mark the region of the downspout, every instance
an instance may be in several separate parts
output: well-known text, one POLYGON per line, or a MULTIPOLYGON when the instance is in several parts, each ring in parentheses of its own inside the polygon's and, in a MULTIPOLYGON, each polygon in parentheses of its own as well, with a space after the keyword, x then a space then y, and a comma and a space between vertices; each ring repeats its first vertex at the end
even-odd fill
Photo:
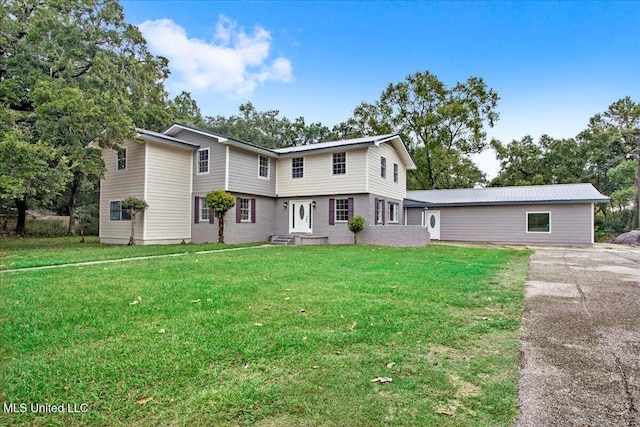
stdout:
MULTIPOLYGON (((143 200, 148 203, 147 199, 148 173, 148 142, 144 142, 144 171, 143 194, 143 200)), ((142 212, 142 224, 143 228, 142 237, 143 243, 147 240, 147 220, 148 212, 142 212)))
POLYGON ((230 158, 229 154, 230 154, 229 146, 227 144, 225 147, 225 183, 224 187, 225 191, 229 191, 229 170, 230 158))

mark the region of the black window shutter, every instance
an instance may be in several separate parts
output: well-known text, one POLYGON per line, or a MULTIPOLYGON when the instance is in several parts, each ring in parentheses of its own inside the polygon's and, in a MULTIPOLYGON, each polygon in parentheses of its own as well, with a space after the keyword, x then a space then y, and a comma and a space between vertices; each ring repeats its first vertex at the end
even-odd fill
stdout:
POLYGON ((194 200, 194 223, 197 224, 199 223, 200 213, 200 206, 199 208, 200 203, 200 199, 199 197, 195 197, 194 200))
POLYGON ((241 223, 241 200, 240 198, 236 198, 236 223, 241 223))
POLYGON ((335 199, 331 198, 329 200, 329 225, 334 225, 335 223, 335 199))
POLYGON ((383 198, 382 200, 381 198, 382 210, 382 222, 383 226, 385 224, 386 216, 386 203, 383 198))
POLYGON ((256 200, 257 199, 253 198, 251 200, 251 221, 252 223, 256 223, 256 200))
POLYGON ((213 208, 210 207, 208 210, 209 216, 209 224, 214 224, 215 215, 214 212, 213 208))
POLYGON ((378 217, 379 207, 378 200, 379 199, 375 198, 374 203, 374 224, 378 224, 378 217))
POLYGON ((353 218, 354 214, 354 200, 351 196, 349 199, 348 197, 348 219, 350 220, 353 218))

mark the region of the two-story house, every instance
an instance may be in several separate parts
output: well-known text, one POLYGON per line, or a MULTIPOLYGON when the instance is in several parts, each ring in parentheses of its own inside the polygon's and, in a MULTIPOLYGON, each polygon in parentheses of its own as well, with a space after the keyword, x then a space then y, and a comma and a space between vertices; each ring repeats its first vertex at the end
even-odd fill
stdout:
POLYGON ((136 238, 142 244, 193 242, 213 242, 217 240, 217 222, 205 201, 206 194, 215 189, 224 189, 236 197, 236 206, 226 216, 225 241, 232 243, 267 241, 276 236, 290 236, 295 242, 303 244, 325 243, 344 244, 353 242, 353 236, 346 224, 355 214, 365 217, 365 228, 358 237, 361 243, 386 245, 425 246, 429 239, 427 230, 420 225, 405 225, 406 172, 416 167, 398 134, 353 139, 271 150, 215 133, 175 123, 162 133, 139 130, 135 140, 126 141, 120 150, 103 150, 103 156, 107 170, 101 183, 100 222, 100 240, 106 243, 127 243, 130 230, 129 218, 119 205, 129 195, 146 200, 149 206, 137 223, 136 238))

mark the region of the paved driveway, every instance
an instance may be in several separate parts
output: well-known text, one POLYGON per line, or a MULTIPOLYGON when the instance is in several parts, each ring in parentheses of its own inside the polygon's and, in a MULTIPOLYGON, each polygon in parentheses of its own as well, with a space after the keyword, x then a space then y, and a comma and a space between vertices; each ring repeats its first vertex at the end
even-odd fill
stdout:
POLYGON ((523 324, 519 395, 521 413, 515 427, 542 426, 640 426, 640 248, 605 245, 587 249, 547 248, 536 249, 531 261, 525 286, 526 294, 523 324))

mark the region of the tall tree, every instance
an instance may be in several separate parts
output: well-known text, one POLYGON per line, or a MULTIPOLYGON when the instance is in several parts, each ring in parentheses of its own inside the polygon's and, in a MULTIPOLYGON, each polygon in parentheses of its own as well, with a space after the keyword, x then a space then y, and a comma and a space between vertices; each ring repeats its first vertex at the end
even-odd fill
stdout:
POLYGON ((207 129, 267 148, 276 148, 309 144, 328 140, 335 136, 327 127, 318 122, 307 125, 304 118, 300 117, 292 121, 285 117, 281 117, 279 110, 258 111, 250 101, 239 106, 240 114, 228 117, 221 116, 207 117, 203 126, 207 129))
POLYGON ((468 155, 480 152, 487 146, 485 126, 492 127, 499 117, 497 109, 498 95, 479 77, 470 77, 464 82, 458 82, 452 87, 448 87, 430 72, 426 71, 407 76, 404 82, 390 84, 375 103, 371 104, 365 102, 356 108, 352 118, 333 129, 345 137, 361 136, 369 134, 399 133, 409 148, 419 168, 408 177, 408 187, 414 189, 448 188, 484 182, 484 175, 469 159, 468 155), (451 180, 452 171, 457 176, 451 180))
MULTIPOLYGON (((627 221, 626 229, 631 229, 636 223, 640 229, 640 105, 627 96, 611 104, 605 112, 594 115, 590 120, 588 128, 577 137, 589 154, 587 165, 588 178, 602 191, 610 195, 617 191, 633 186, 635 191, 630 195, 627 205, 633 205, 632 212, 627 221), (609 172, 629 160, 635 160, 635 176, 631 184, 619 181, 626 174, 617 174, 613 181, 609 172)), ((620 199, 621 193, 616 194, 618 203, 623 203, 620 199)))
MULTIPOLYGON (((135 121, 153 123, 166 97, 162 83, 168 74, 166 59, 155 57, 148 52, 145 41, 137 28, 124 22, 124 14, 118 0, 3 0, 0 22, 0 101, 11 114, 1 114, 2 127, 21 131, 27 141, 32 144, 47 144, 55 148, 72 174, 69 191, 70 232, 73 228, 74 209, 83 180, 90 176, 100 176, 103 167, 92 150, 92 146, 113 146, 133 135, 135 121)), ((61 181, 55 190, 60 192, 65 183, 61 181)), ((23 205, 27 200, 19 200, 23 205)))

